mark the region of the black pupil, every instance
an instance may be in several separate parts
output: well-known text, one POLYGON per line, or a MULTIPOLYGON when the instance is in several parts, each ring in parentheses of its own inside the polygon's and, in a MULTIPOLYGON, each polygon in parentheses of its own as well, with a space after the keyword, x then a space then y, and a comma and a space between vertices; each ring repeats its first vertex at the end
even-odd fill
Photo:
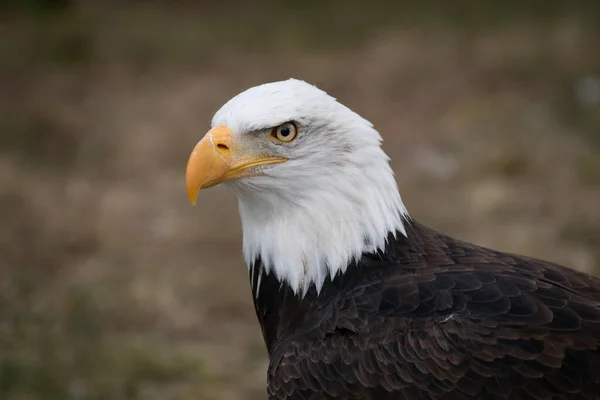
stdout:
POLYGON ((280 132, 281 136, 286 137, 290 134, 290 128, 286 126, 280 129, 280 132))

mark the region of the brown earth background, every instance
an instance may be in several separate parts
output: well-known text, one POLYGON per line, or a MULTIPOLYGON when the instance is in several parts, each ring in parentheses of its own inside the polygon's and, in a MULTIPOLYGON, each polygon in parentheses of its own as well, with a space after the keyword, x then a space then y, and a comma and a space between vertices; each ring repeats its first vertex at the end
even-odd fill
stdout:
POLYGON ((600 272, 600 2, 594 1, 551 2, 471 1, 440 2, 330 1, 80 1, 2 0, 0 12, 0 400, 180 399, 249 400, 265 398, 266 355, 253 309, 241 248, 236 199, 226 188, 217 187, 202 193, 195 209, 187 202, 183 175, 189 152, 207 130, 212 114, 230 97, 253 85, 293 77, 317 84, 376 125, 384 139, 405 203, 414 218, 448 234, 494 248, 553 260, 592 273, 600 272))

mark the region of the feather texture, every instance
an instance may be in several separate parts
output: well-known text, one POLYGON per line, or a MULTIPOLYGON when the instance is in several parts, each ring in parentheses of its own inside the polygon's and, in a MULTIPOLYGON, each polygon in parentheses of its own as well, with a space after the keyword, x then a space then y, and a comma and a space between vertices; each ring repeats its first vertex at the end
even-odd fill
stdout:
POLYGON ((406 222, 407 236, 391 234, 385 251, 367 254, 332 279, 327 278, 319 295, 312 286, 304 298, 298 296, 271 275, 266 275, 252 286, 262 294, 256 297, 255 304, 269 354, 268 391, 270 399, 292 400, 309 399, 529 399, 544 400, 600 398, 600 281, 593 277, 549 262, 487 249, 439 234, 414 221, 406 222))

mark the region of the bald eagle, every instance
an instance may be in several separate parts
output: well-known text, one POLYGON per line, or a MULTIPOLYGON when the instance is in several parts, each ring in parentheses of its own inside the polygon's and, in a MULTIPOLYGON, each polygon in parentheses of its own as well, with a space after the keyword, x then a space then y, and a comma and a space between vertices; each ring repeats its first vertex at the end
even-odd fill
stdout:
POLYGON ((191 152, 186 171, 186 186, 193 205, 200 190, 225 182, 237 195, 243 230, 243 253, 248 267, 253 300, 270 360, 267 375, 268 398, 293 400, 324 399, 384 400, 389 399, 600 399, 600 280, 557 264, 477 246, 434 231, 408 216, 378 133, 370 123, 321 90, 302 81, 292 79, 253 87, 230 99, 214 116, 210 130, 191 152))

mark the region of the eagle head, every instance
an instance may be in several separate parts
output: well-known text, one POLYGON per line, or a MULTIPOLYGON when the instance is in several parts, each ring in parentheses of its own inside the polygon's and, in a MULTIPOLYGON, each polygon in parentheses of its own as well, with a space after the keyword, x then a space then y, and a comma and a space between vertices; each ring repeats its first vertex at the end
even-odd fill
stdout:
POLYGON ((303 81, 290 79, 252 87, 232 98, 217 111, 212 120, 211 128, 193 149, 187 165, 186 184, 190 201, 195 204, 199 190, 223 183, 232 188, 238 198, 243 230, 243 249, 246 262, 251 270, 260 262, 260 274, 275 274, 278 280, 289 285, 295 293, 302 295, 314 284, 318 293, 328 275, 333 278, 337 273, 344 273, 349 264, 366 252, 374 252, 384 247, 389 234, 405 233, 403 224, 407 216, 387 157, 381 147, 381 136, 369 122, 320 89, 303 81))

